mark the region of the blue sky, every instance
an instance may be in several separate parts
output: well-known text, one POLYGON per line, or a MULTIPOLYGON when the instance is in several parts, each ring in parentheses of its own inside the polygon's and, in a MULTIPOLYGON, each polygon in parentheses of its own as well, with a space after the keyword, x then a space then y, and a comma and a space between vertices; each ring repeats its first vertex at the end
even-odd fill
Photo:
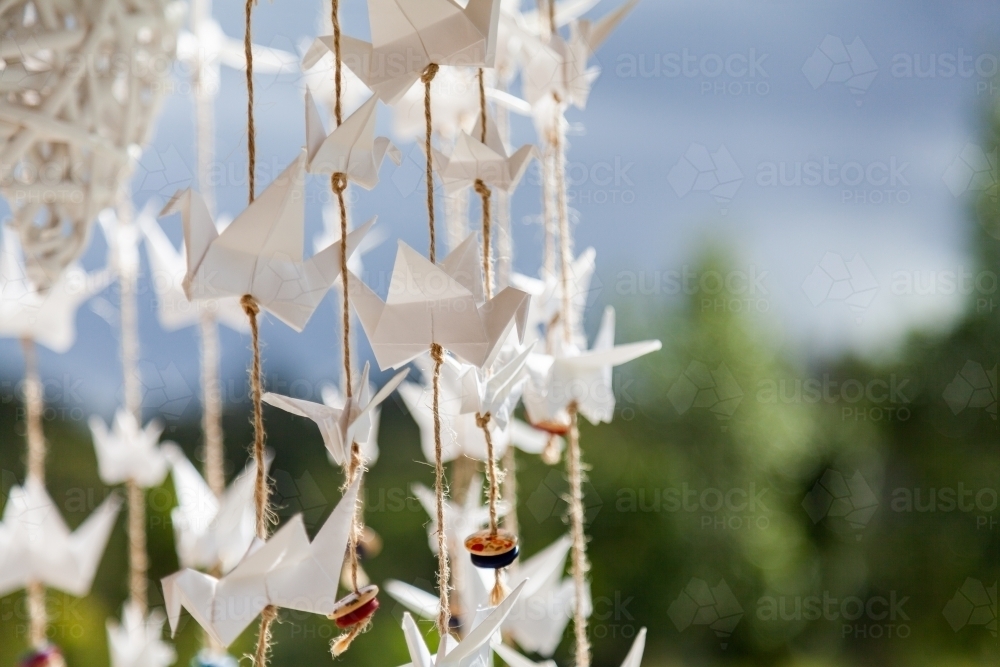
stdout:
MULTIPOLYGON (((908 329, 946 326, 967 297, 947 288, 947 275, 973 270, 966 243, 971 192, 962 176, 976 149, 982 116, 1000 94, 994 81, 1000 54, 1000 5, 989 2, 670 2, 644 0, 597 55, 603 71, 585 111, 572 110, 573 133, 569 154, 577 248, 598 248, 598 302, 676 299, 670 277, 683 272, 705 241, 722 241, 734 249, 737 271, 756 278, 756 287, 725 301, 724 307, 753 309, 793 352, 806 358, 851 350, 874 355, 891 348, 908 329), (854 307, 839 298, 826 279, 845 267, 851 272, 854 307), (907 294, 906 278, 937 282, 931 294, 907 294), (631 284, 644 284, 649 294, 629 294, 631 284)), ((65 356, 42 352, 42 371, 70 405, 109 414, 120 386, 116 331, 98 313, 115 314, 115 296, 107 292, 78 315, 79 339, 65 356)), ((300 381, 312 387, 336 376, 337 350, 334 311, 328 298, 302 335, 271 319, 263 327, 266 366, 273 383, 300 381)), ((149 386, 162 383, 174 397, 169 410, 197 415, 198 371, 196 331, 165 333, 158 326, 147 282, 139 306, 143 362, 149 386)), ((258 162, 283 167, 297 154, 303 135, 301 80, 294 74, 260 78, 257 97, 258 162)), ((389 164, 376 191, 361 192, 353 213, 357 221, 376 214, 389 240, 366 256, 366 270, 390 270, 397 237, 421 249, 427 244, 421 193, 400 192, 389 164)), ((136 174, 136 205, 189 184, 194 162, 191 98, 180 88, 167 99, 148 154, 165 160, 171 188, 148 186, 148 168, 136 174)), ((236 175, 245 173, 245 93, 241 73, 224 69, 217 105, 217 157, 236 175)), ((254 12, 256 41, 290 50, 315 35, 320 3, 261 3, 254 12)), ((513 209, 517 270, 534 274, 539 262, 540 228, 531 222, 540 205, 536 178, 529 177, 516 194, 513 209)), ((237 394, 243 391, 248 339, 223 331, 224 372, 237 394)), ((22 367, 17 341, 0 340, 0 394, 9 396, 22 367)), ((245 202, 245 185, 234 181, 218 189, 219 210, 235 215, 245 202)), ((365 3, 353 0, 344 7, 345 29, 360 37, 368 36, 365 3)), ((214 14, 229 35, 242 34, 242 7, 218 2, 214 14)), ((307 239, 320 230, 319 198, 326 186, 318 179, 309 185, 307 239)), ((85 262, 92 267, 103 258, 104 244, 97 233, 85 262)), ((515 144, 533 140, 530 122, 515 122, 515 144)), ((975 297, 997 300, 987 281, 975 297)), ((179 240, 179 221, 164 224, 174 240, 179 240)), ((616 3, 606 0, 590 13, 597 17, 616 3)), ((390 131, 386 112, 381 114, 382 133, 390 131)))

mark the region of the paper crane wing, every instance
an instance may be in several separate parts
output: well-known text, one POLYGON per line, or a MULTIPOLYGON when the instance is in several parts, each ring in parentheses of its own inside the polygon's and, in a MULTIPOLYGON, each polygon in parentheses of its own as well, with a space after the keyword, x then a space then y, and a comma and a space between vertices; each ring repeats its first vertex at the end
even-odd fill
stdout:
POLYGON ((527 658, 514 649, 500 642, 492 642, 492 650, 510 667, 556 667, 556 663, 552 660, 548 660, 540 662, 535 662, 527 658))
POLYGON ((478 625, 471 630, 458 644, 455 648, 443 655, 439 652, 436 658, 436 666, 455 665, 488 644, 499 629, 516 603, 524 587, 523 581, 478 625))
POLYGON ((375 121, 378 98, 373 96, 326 136, 311 94, 307 91, 306 98, 306 124, 308 155, 308 172, 313 173, 330 174, 338 172, 346 173, 351 181, 371 191, 378 182, 378 171, 384 156, 393 145, 385 138, 380 136, 376 152, 375 121))
POLYGON ((313 613, 328 615, 332 611, 337 599, 337 590, 351 526, 356 508, 360 475, 346 492, 312 542, 301 552, 288 554, 276 570, 267 576, 267 587, 270 603, 280 607, 313 613))
POLYGON ((263 401, 269 404, 296 415, 309 418, 315 422, 319 428, 324 441, 325 447, 338 465, 343 465, 346 460, 345 446, 346 430, 346 420, 342 419, 344 409, 332 408, 324 404, 284 396, 268 392, 263 395, 263 401))
POLYGON ((390 580, 385 581, 384 587, 387 593, 395 600, 423 618, 431 619, 436 617, 439 607, 439 598, 416 587, 397 580, 390 580))

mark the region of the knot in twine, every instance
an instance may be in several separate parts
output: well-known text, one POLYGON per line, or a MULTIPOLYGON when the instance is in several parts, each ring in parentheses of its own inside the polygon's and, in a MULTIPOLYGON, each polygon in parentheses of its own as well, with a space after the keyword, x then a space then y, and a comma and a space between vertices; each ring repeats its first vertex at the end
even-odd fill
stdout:
POLYGON ((335 193, 339 194, 344 192, 348 184, 347 174, 343 172, 334 172, 331 177, 331 187, 335 193))
POLYGON ((491 414, 487 411, 484 415, 477 412, 475 416, 475 421, 478 428, 483 429, 487 427, 489 423, 491 418, 491 414))
POLYGON ((423 71, 420 78, 425 85, 430 83, 434 78, 439 70, 439 65, 435 63, 430 63, 423 71))
POLYGON ((477 193, 482 197, 490 197, 492 193, 489 187, 480 179, 476 179, 474 183, 474 188, 477 193))
POLYGON ((240 304, 246 314, 250 317, 256 317, 260 311, 259 306, 253 296, 249 294, 244 294, 240 300, 240 304))

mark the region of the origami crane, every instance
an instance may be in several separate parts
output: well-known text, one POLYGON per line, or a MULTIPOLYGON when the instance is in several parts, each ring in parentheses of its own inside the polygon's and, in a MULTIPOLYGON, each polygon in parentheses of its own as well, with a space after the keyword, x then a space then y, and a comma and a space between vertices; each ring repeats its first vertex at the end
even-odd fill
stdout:
MULTIPOLYGON (((549 276, 542 278, 533 278, 522 274, 514 273, 511 277, 510 284, 532 295, 527 321, 525 341, 530 343, 541 339, 543 334, 550 340, 563 337, 563 323, 561 317, 562 303, 562 289, 560 276, 549 276)), ((569 266, 569 290, 573 343, 579 347, 586 346, 586 339, 581 327, 583 316, 591 290, 590 284, 594 273, 596 252, 593 248, 586 248, 569 266)))
MULTIPOLYGON (((514 639, 523 650, 546 656, 552 655, 559 643, 573 611, 574 592, 572 579, 562 577, 566 559, 571 545, 571 538, 565 536, 531 557, 509 567, 508 583, 512 586, 524 586, 521 595, 502 625, 502 631, 514 639)), ((461 568, 461 589, 463 608, 470 613, 488 606, 493 574, 471 565, 470 559, 457 559, 455 566, 461 568)), ((436 619, 439 606, 438 596, 397 580, 388 580, 385 585, 387 593, 406 607, 423 618, 436 619)), ((585 613, 588 617, 591 610, 589 598, 585 606, 585 613)))
POLYGON ((205 631, 223 646, 229 646, 267 605, 329 616, 337 600, 337 590, 358 494, 359 478, 348 489, 312 542, 308 539, 301 513, 294 517, 265 542, 256 539, 245 557, 231 572, 219 579, 187 568, 162 580, 167 614, 172 632, 176 632, 181 608, 186 608, 205 631))
POLYGON ((557 31, 548 39, 526 37, 522 42, 522 91, 525 98, 536 111, 536 125, 538 113, 547 116, 545 104, 557 97, 560 104, 585 108, 591 87, 600 72, 598 67, 588 67, 587 63, 601 45, 634 7, 638 0, 629 0, 621 6, 594 23, 587 20, 575 20, 570 23, 570 38, 565 40, 557 31))
POLYGON ((237 332, 246 332, 249 328, 246 316, 236 297, 229 297, 200 301, 190 301, 185 294, 183 284, 187 265, 183 247, 178 252, 147 207, 135 219, 143 235, 153 277, 152 283, 156 292, 158 321, 165 331, 174 331, 199 324, 203 311, 213 314, 217 321, 237 332))
MULTIPOLYGON (((464 7, 453 0, 368 0, 372 43, 345 36, 341 37, 342 61, 384 102, 394 105, 418 79, 428 64, 468 67, 492 67, 494 62, 501 0, 470 0, 464 7)), ((332 36, 317 38, 303 59, 303 68, 311 68, 326 51, 334 49, 332 36)))
POLYGON ((110 619, 106 623, 111 662, 111 667, 166 667, 174 663, 177 656, 172 647, 161 639, 162 627, 167 617, 158 610, 152 612, 145 619, 141 611, 134 602, 129 601, 124 604, 121 625, 110 619))
MULTIPOLYGON (((340 275, 340 242, 332 245, 303 262, 304 226, 304 172, 306 158, 304 152, 248 206, 222 233, 218 233, 201 195, 189 189, 176 194, 167 205, 161 215, 179 212, 183 217, 187 270, 183 285, 187 296, 190 300, 251 295, 264 308, 297 331, 302 330, 328 290, 340 275)), ((374 222, 373 217, 369 222, 350 233, 346 240, 349 257, 374 222)))
POLYGON ((491 364, 511 329, 516 325, 519 336, 523 338, 529 298, 526 293, 511 287, 505 288, 492 299, 484 302, 482 273, 479 264, 478 244, 471 235, 438 265, 433 264, 403 242, 399 243, 387 300, 383 301, 355 275, 349 282, 348 292, 380 366, 383 370, 402 366, 428 350, 431 344, 438 343, 466 363, 481 367, 491 364))
POLYGON ((350 448, 355 441, 362 447, 367 442, 371 434, 373 410, 391 395, 407 375, 409 370, 400 371, 372 398, 368 381, 369 366, 366 362, 362 375, 357 383, 352 396, 337 407, 284 396, 268 392, 264 394, 263 401, 296 415, 312 419, 319 427, 329 454, 336 464, 343 466, 350 460, 350 448))
POLYGON ((372 97, 329 134, 325 130, 311 92, 306 91, 306 121, 307 169, 308 173, 331 174, 338 172, 346 173, 349 180, 368 190, 377 186, 379 170, 386 154, 399 166, 402 158, 401 152, 385 137, 375 137, 375 128, 377 97, 372 97))
MULTIPOLYGON (((511 443, 526 452, 539 453, 544 449, 547 439, 544 435, 519 421, 510 419, 510 414, 519 399, 524 382, 522 371, 530 354, 530 348, 525 348, 488 378, 478 369, 446 356, 441 372, 440 416, 442 421, 442 459, 447 462, 463 454, 475 459, 485 461, 487 457, 485 435, 476 420, 476 414, 491 413, 489 425, 495 458, 501 458, 511 443)), ((428 461, 434 461, 435 444, 430 362, 423 356, 417 359, 424 379, 422 384, 405 382, 400 388, 400 394, 420 431, 422 449, 428 461)))
POLYGON ((443 667, 447 665, 457 665, 462 661, 480 652, 485 648, 488 652, 491 640, 510 612, 521 593, 523 585, 514 588, 501 604, 490 610, 484 610, 481 618, 461 641, 456 642, 450 634, 442 638, 442 647, 436 655, 431 655, 421 632, 409 612, 404 612, 402 626, 411 660, 411 667, 443 667))
POLYGON ((436 149, 432 149, 435 167, 448 194, 471 186, 478 180, 489 186, 510 193, 515 189, 531 160, 537 155, 533 145, 524 145, 511 155, 508 155, 492 118, 487 114, 486 143, 479 141, 482 130, 481 120, 477 122, 471 136, 464 132, 460 133, 450 155, 446 156, 436 149))
POLYGON ((122 502, 115 493, 107 497, 101 504, 76 530, 71 533, 41 481, 29 476, 23 486, 15 486, 10 491, 0 527, 0 597, 23 587, 33 581, 38 581, 48 586, 78 597, 85 596, 89 591, 100 560, 122 502))
POLYGON ((144 427, 140 427, 132 413, 120 408, 116 413, 110 431, 99 416, 93 415, 88 422, 92 435, 98 462, 98 470, 101 480, 108 485, 116 485, 132 480, 141 488, 148 488, 162 483, 168 470, 168 462, 165 450, 158 446, 159 439, 163 431, 163 425, 157 420, 152 420, 144 427))
POLYGON ((74 345, 76 333, 75 322, 77 308, 111 283, 113 272, 107 269, 91 273, 86 272, 75 263, 63 271, 48 290, 39 291, 28 277, 22 258, 16 232, 3 225, 0 253, 0 337, 29 338, 57 353, 64 353, 74 345))
POLYGON ((581 352, 572 342, 559 347, 554 355, 533 355, 528 361, 529 378, 523 393, 525 409, 532 424, 563 425, 569 427, 569 418, 566 408, 575 401, 579 413, 593 423, 610 422, 614 414, 615 399, 612 383, 612 368, 662 348, 660 341, 654 340, 618 345, 614 345, 615 325, 615 310, 609 306, 605 310, 599 331, 590 350, 581 352))
POLYGON ((221 498, 217 498, 202 477, 178 447, 171 444, 163 446, 169 461, 178 505, 171 512, 171 519, 174 529, 176 547, 181 567, 209 570, 218 566, 222 573, 229 572, 240 562, 253 542, 255 533, 255 511, 253 503, 256 466, 252 460, 246 468, 229 486, 221 498))
MULTIPOLYGON (((480 503, 483 494, 482 479, 476 474, 471 481, 464 502, 460 505, 452 501, 446 500, 444 506, 445 534, 453 551, 464 550, 463 543, 465 538, 486 525, 489 519, 489 508, 480 503)), ((412 485, 412 490, 430 518, 427 528, 429 545, 432 552, 437 553, 436 499, 434 492, 421 484, 417 483, 412 485)), ((504 516, 509 510, 509 504, 501 500, 497 507, 498 516, 504 516)))

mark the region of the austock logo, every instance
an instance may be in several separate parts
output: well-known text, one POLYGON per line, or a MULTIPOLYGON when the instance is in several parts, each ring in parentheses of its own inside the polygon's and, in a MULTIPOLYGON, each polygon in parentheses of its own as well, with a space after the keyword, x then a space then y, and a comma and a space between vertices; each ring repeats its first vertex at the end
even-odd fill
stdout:
MULTIPOLYGON (((865 528, 878 508, 878 500, 861 473, 857 471, 848 479, 838 471, 827 469, 802 501, 802 506, 815 525, 827 519, 844 523, 855 535, 855 540, 861 540, 862 536, 861 530, 865 528)), ((831 521, 831 527, 836 527, 835 523, 831 521)))
POLYGON ((694 408, 706 408, 716 416, 723 431, 727 428, 726 422, 732 418, 743 397, 743 392, 727 365, 723 362, 713 371, 703 362, 693 360, 667 392, 667 398, 680 416, 694 408))
POLYGON ((669 606, 667 613, 677 630, 681 632, 694 625, 707 625, 720 640, 720 646, 724 651, 728 646, 728 640, 744 615, 744 611, 725 581, 721 580, 712 588, 704 579, 692 578, 685 588, 669 606))
MULTIPOLYGON (((528 497, 525 504, 537 522, 541 523, 553 517, 561 517, 565 516, 567 508, 566 500, 569 488, 566 478, 559 470, 551 469, 543 481, 528 497)), ((595 520, 603 505, 603 501, 593 484, 586 480, 581 484, 584 497, 584 522, 589 525, 595 520)))
POLYGON ((855 104, 861 107, 862 101, 861 96, 867 91, 878 73, 878 66, 859 36, 846 45, 840 37, 827 35, 803 65, 802 71, 811 86, 815 90, 826 84, 843 84, 855 97, 855 104))
POLYGON ((713 197, 720 207, 722 214, 727 214, 729 205, 743 181, 744 176, 726 147, 722 145, 713 153, 705 146, 694 142, 668 173, 667 179, 677 196, 681 198, 692 192, 706 192, 713 197))
POLYGON ((845 303, 854 315, 857 322, 861 322, 865 313, 877 294, 879 285, 871 270, 860 255, 856 254, 850 261, 845 261, 843 256, 828 251, 802 283, 803 291, 812 304, 817 307, 828 301, 837 301, 845 303))
POLYGON ((945 388, 942 397, 952 413, 956 416, 968 409, 982 408, 993 420, 997 420, 997 375, 998 365, 994 364, 991 370, 986 370, 982 364, 968 359, 962 368, 945 388))
POLYGON ((967 578, 963 584, 945 606, 942 613, 950 626, 956 633, 968 626, 984 626, 994 638, 998 636, 998 591, 997 582, 988 588, 979 579, 967 578))

